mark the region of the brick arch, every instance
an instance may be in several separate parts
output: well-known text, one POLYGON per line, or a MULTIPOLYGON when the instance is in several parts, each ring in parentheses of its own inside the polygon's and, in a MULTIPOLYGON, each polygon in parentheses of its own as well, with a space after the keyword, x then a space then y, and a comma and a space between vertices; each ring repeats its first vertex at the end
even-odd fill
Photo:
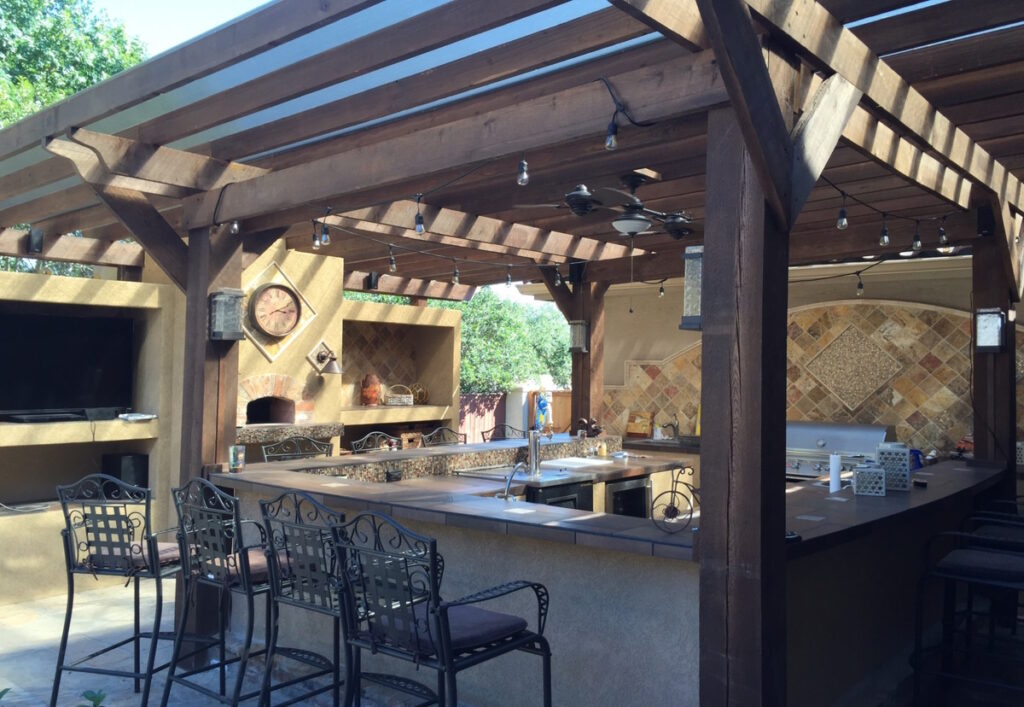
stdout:
POLYGON ((246 408, 251 401, 266 397, 276 397, 291 400, 295 405, 295 423, 307 423, 313 421, 314 401, 305 397, 303 385, 293 377, 282 374, 263 374, 249 377, 239 381, 236 411, 236 426, 242 426, 246 424, 246 408))

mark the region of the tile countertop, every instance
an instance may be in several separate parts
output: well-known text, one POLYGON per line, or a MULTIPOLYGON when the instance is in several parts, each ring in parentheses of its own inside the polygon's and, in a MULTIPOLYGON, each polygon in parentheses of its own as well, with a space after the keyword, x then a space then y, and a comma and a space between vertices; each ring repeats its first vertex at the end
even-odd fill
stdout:
MULTIPOLYGON (((620 516, 524 502, 510 502, 493 497, 504 488, 504 480, 471 478, 462 476, 432 476, 387 483, 372 482, 320 474, 298 473, 269 464, 248 465, 240 473, 217 473, 210 476, 212 482, 243 492, 252 492, 262 497, 271 497, 285 490, 300 490, 335 500, 338 505, 355 510, 376 510, 394 517, 552 541, 590 546, 682 560, 692 560, 692 533, 689 529, 673 535, 657 530, 650 519, 620 516)), ((665 458, 655 459, 653 454, 646 459, 614 460, 613 464, 573 470, 584 480, 604 480, 637 476, 672 467, 672 455, 656 455, 665 458)), ((557 483, 569 483, 563 477, 557 483)), ((513 488, 523 488, 518 482, 513 488)))
MULTIPOLYGON (((301 490, 336 500, 342 506, 356 510, 369 509, 412 520, 676 559, 695 560, 691 529, 670 535, 657 529, 651 520, 521 502, 508 502, 493 496, 504 488, 502 479, 483 479, 460 476, 433 476, 388 483, 370 482, 320 474, 297 473, 271 464, 251 465, 238 474, 211 474, 211 480, 220 485, 270 498, 284 490, 301 490)), ((913 487, 909 492, 892 492, 884 497, 855 496, 849 487, 835 494, 809 480, 787 485, 787 529, 799 533, 802 540, 787 545, 787 556, 795 557, 832 547, 886 523, 919 512, 936 503, 970 502, 974 496, 996 484, 1000 470, 996 466, 949 460, 916 472, 914 478, 928 481, 927 488, 913 487)), ((672 466, 672 455, 650 453, 647 459, 614 460, 613 464, 574 470, 599 481, 641 474, 672 466)))

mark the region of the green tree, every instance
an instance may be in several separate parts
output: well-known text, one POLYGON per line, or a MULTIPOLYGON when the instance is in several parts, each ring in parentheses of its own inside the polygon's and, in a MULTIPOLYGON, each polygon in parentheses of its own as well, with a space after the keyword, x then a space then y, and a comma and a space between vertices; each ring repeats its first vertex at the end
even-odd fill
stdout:
POLYGON ((7 125, 46 106, 86 88, 141 61, 146 54, 142 41, 128 35, 121 24, 110 19, 104 11, 95 9, 89 0, 4 0, 0 5, 0 127, 7 125))
MULTIPOLYGON (((136 64, 144 58, 145 48, 137 38, 129 37, 121 24, 111 20, 104 11, 95 9, 89 0, 1 0, 0 5, 0 127, 5 126, 136 64)), ((91 278, 94 268, 85 265, 0 256, 0 271, 38 272, 91 278)))
POLYGON ((571 375, 571 359, 568 350, 568 325, 553 304, 540 304, 532 307, 525 304, 501 300, 491 288, 483 288, 468 302, 430 301, 431 306, 455 309, 462 311, 462 340, 460 386, 462 393, 487 393, 506 392, 522 381, 550 373, 557 385, 567 385, 571 375))

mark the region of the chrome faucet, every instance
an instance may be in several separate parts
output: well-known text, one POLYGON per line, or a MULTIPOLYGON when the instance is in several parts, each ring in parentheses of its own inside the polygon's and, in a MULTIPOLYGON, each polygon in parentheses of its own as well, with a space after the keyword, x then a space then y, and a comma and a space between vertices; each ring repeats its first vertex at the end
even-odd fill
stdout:
POLYGON ((516 473, 527 470, 527 465, 523 462, 518 462, 513 467, 512 471, 506 479, 504 493, 501 497, 507 500, 510 496, 510 488, 516 473))
MULTIPOLYGON (((528 433, 528 456, 529 474, 535 477, 539 474, 540 454, 540 438, 543 433, 537 430, 530 430, 528 433)), ((547 431, 546 435, 550 440, 553 434, 547 431)))
POLYGON ((679 424, 677 414, 673 414, 672 422, 663 424, 660 426, 663 428, 671 428, 673 433, 672 438, 675 439, 679 437, 679 424))

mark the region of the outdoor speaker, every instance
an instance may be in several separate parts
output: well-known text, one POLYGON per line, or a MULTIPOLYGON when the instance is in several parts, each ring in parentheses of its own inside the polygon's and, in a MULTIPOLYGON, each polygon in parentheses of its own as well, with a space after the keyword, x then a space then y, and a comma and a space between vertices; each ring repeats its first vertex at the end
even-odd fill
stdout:
POLYGON ((102 472, 132 485, 149 488, 148 455, 144 454, 122 453, 124 454, 102 454, 102 472))

